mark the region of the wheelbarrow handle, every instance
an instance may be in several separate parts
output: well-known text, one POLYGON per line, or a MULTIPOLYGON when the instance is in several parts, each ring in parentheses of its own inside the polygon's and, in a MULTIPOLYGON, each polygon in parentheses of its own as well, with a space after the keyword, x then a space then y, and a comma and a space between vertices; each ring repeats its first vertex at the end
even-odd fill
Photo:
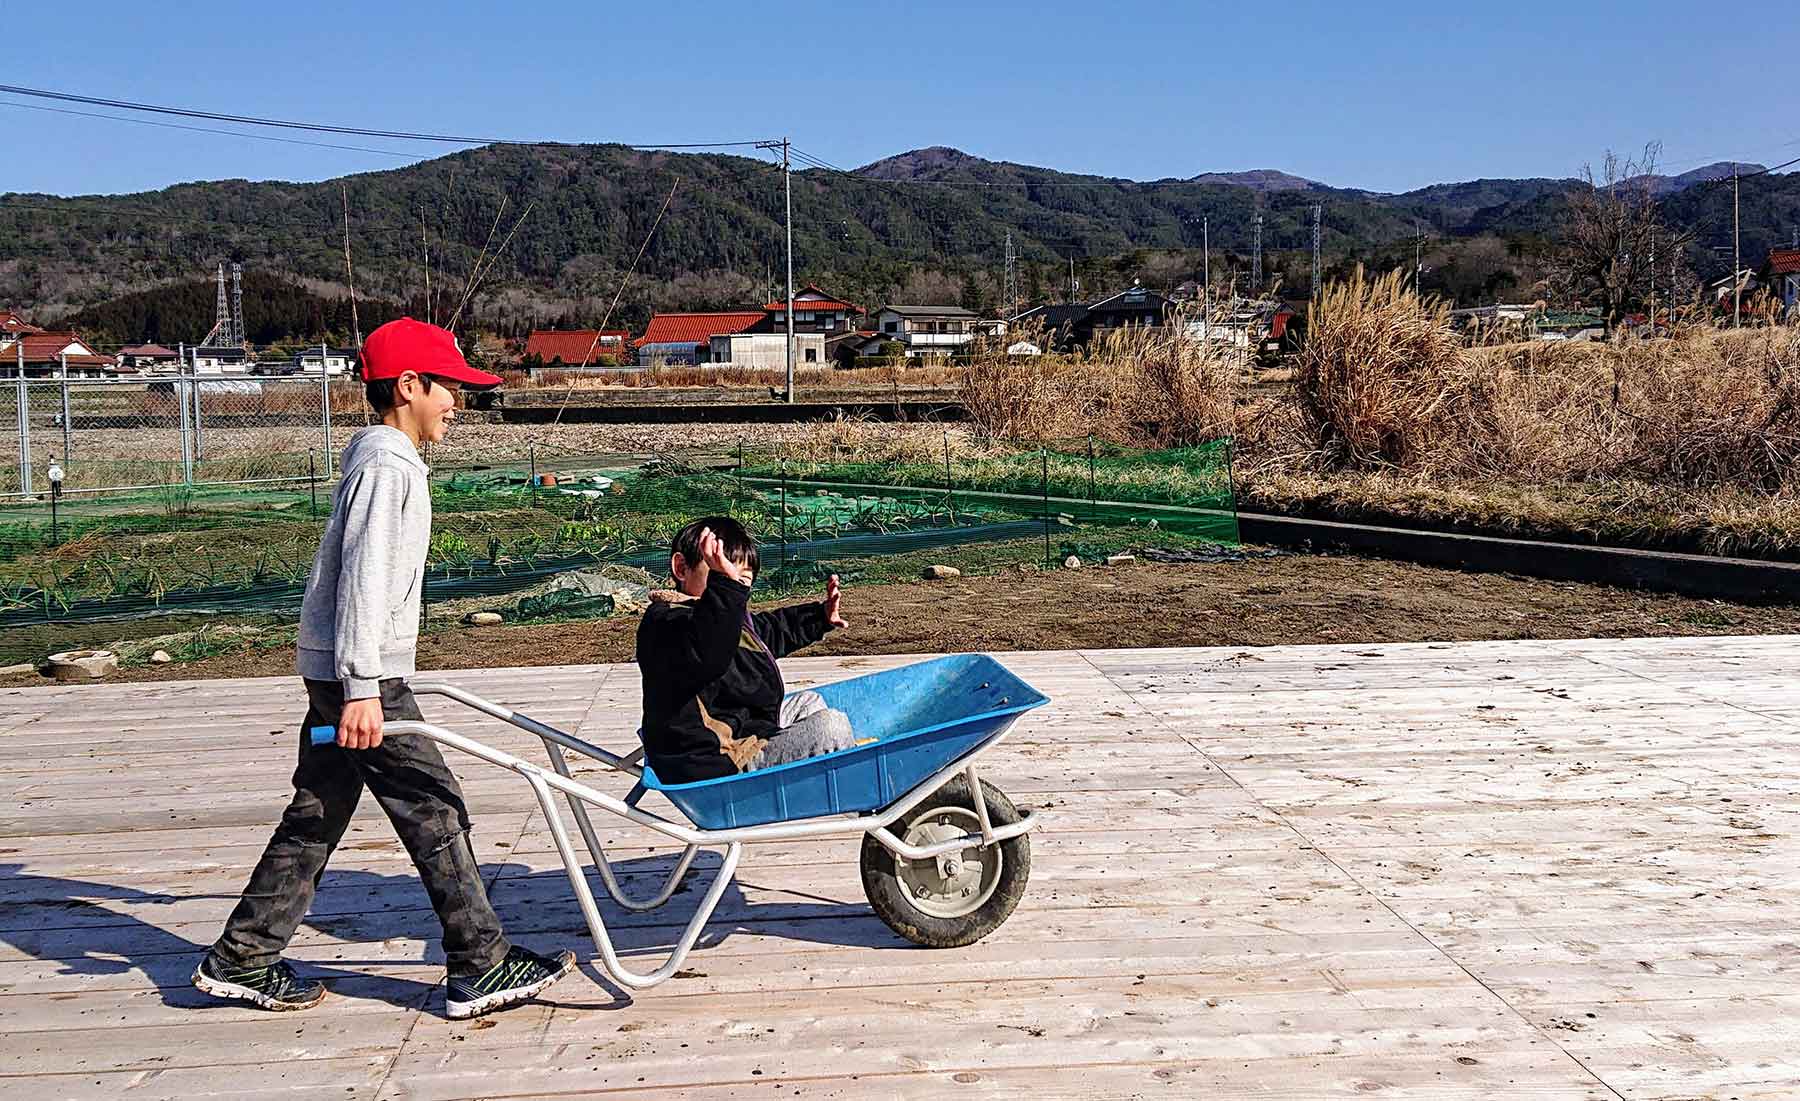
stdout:
POLYGON ((337 736, 337 729, 333 726, 315 726, 310 729, 309 734, 310 741, 313 746, 320 746, 335 743, 337 736))

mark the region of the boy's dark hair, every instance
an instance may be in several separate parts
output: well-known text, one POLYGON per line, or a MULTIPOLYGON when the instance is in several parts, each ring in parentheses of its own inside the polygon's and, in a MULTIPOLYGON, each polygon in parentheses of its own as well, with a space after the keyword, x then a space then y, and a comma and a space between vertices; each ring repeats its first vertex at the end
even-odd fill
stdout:
MULTIPOLYGON (((396 405, 396 396, 397 378, 376 379, 365 382, 365 398, 376 416, 383 416, 396 405)), ((431 375, 419 374, 427 394, 434 380, 431 375)))
POLYGON ((740 522, 728 516, 708 516, 692 521, 676 533, 671 544, 671 552, 680 554, 690 567, 701 563, 700 543, 701 531, 708 529, 721 540, 726 556, 734 562, 745 567, 753 573, 759 570, 759 557, 756 542, 740 522))

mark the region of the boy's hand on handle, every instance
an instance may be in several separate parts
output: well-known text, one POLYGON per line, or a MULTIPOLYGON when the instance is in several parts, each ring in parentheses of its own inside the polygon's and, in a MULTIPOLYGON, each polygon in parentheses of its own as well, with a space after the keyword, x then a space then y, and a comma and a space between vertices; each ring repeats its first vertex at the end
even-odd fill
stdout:
POLYGON ((841 628, 849 626, 847 620, 843 618, 840 610, 841 596, 841 587, 838 576, 833 574, 828 579, 824 604, 827 623, 832 628, 841 628))
POLYGON ((711 572, 718 573, 738 583, 743 583, 743 569, 727 556, 722 540, 707 527, 700 533, 699 546, 701 558, 711 572))
POLYGON ((378 747, 382 742, 383 712, 381 699, 376 696, 347 702, 344 707, 338 725, 336 744, 345 749, 370 749, 378 747))

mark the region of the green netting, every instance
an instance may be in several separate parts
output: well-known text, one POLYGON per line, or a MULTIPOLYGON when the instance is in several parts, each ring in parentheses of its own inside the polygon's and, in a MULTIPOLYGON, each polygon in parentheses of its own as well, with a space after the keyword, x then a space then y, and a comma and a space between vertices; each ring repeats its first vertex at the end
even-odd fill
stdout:
MULTIPOLYGON (((948 549, 978 560, 987 546, 996 561, 1049 560, 1178 536, 1222 543, 1237 542, 1227 441, 1172 451, 1132 452, 1079 440, 1036 449, 1000 450, 941 463, 802 460, 754 451, 681 461, 559 456, 554 471, 539 470, 534 457, 433 473, 434 526, 425 585, 427 604, 518 593, 563 572, 604 563, 631 564, 659 574, 666 566, 669 538, 686 521, 712 512, 734 515, 750 529, 764 549, 761 588, 810 587, 833 568, 856 576, 879 571, 883 562, 948 549), (533 479, 533 471, 555 474, 554 486, 533 479)), ((172 614, 293 617, 330 507, 330 485, 322 480, 270 485, 159 485, 151 489, 0 505, 0 661, 35 658, 45 625, 92 623, 172 614)))

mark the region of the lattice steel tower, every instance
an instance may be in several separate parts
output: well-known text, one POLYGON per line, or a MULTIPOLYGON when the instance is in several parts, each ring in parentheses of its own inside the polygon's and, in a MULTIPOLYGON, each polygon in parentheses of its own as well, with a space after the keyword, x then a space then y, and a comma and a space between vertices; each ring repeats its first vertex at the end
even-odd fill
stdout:
POLYGON ((1263 248, 1262 244, 1263 230, 1263 216, 1259 210, 1253 217, 1253 256, 1252 285, 1255 290, 1260 292, 1263 286, 1263 248))

